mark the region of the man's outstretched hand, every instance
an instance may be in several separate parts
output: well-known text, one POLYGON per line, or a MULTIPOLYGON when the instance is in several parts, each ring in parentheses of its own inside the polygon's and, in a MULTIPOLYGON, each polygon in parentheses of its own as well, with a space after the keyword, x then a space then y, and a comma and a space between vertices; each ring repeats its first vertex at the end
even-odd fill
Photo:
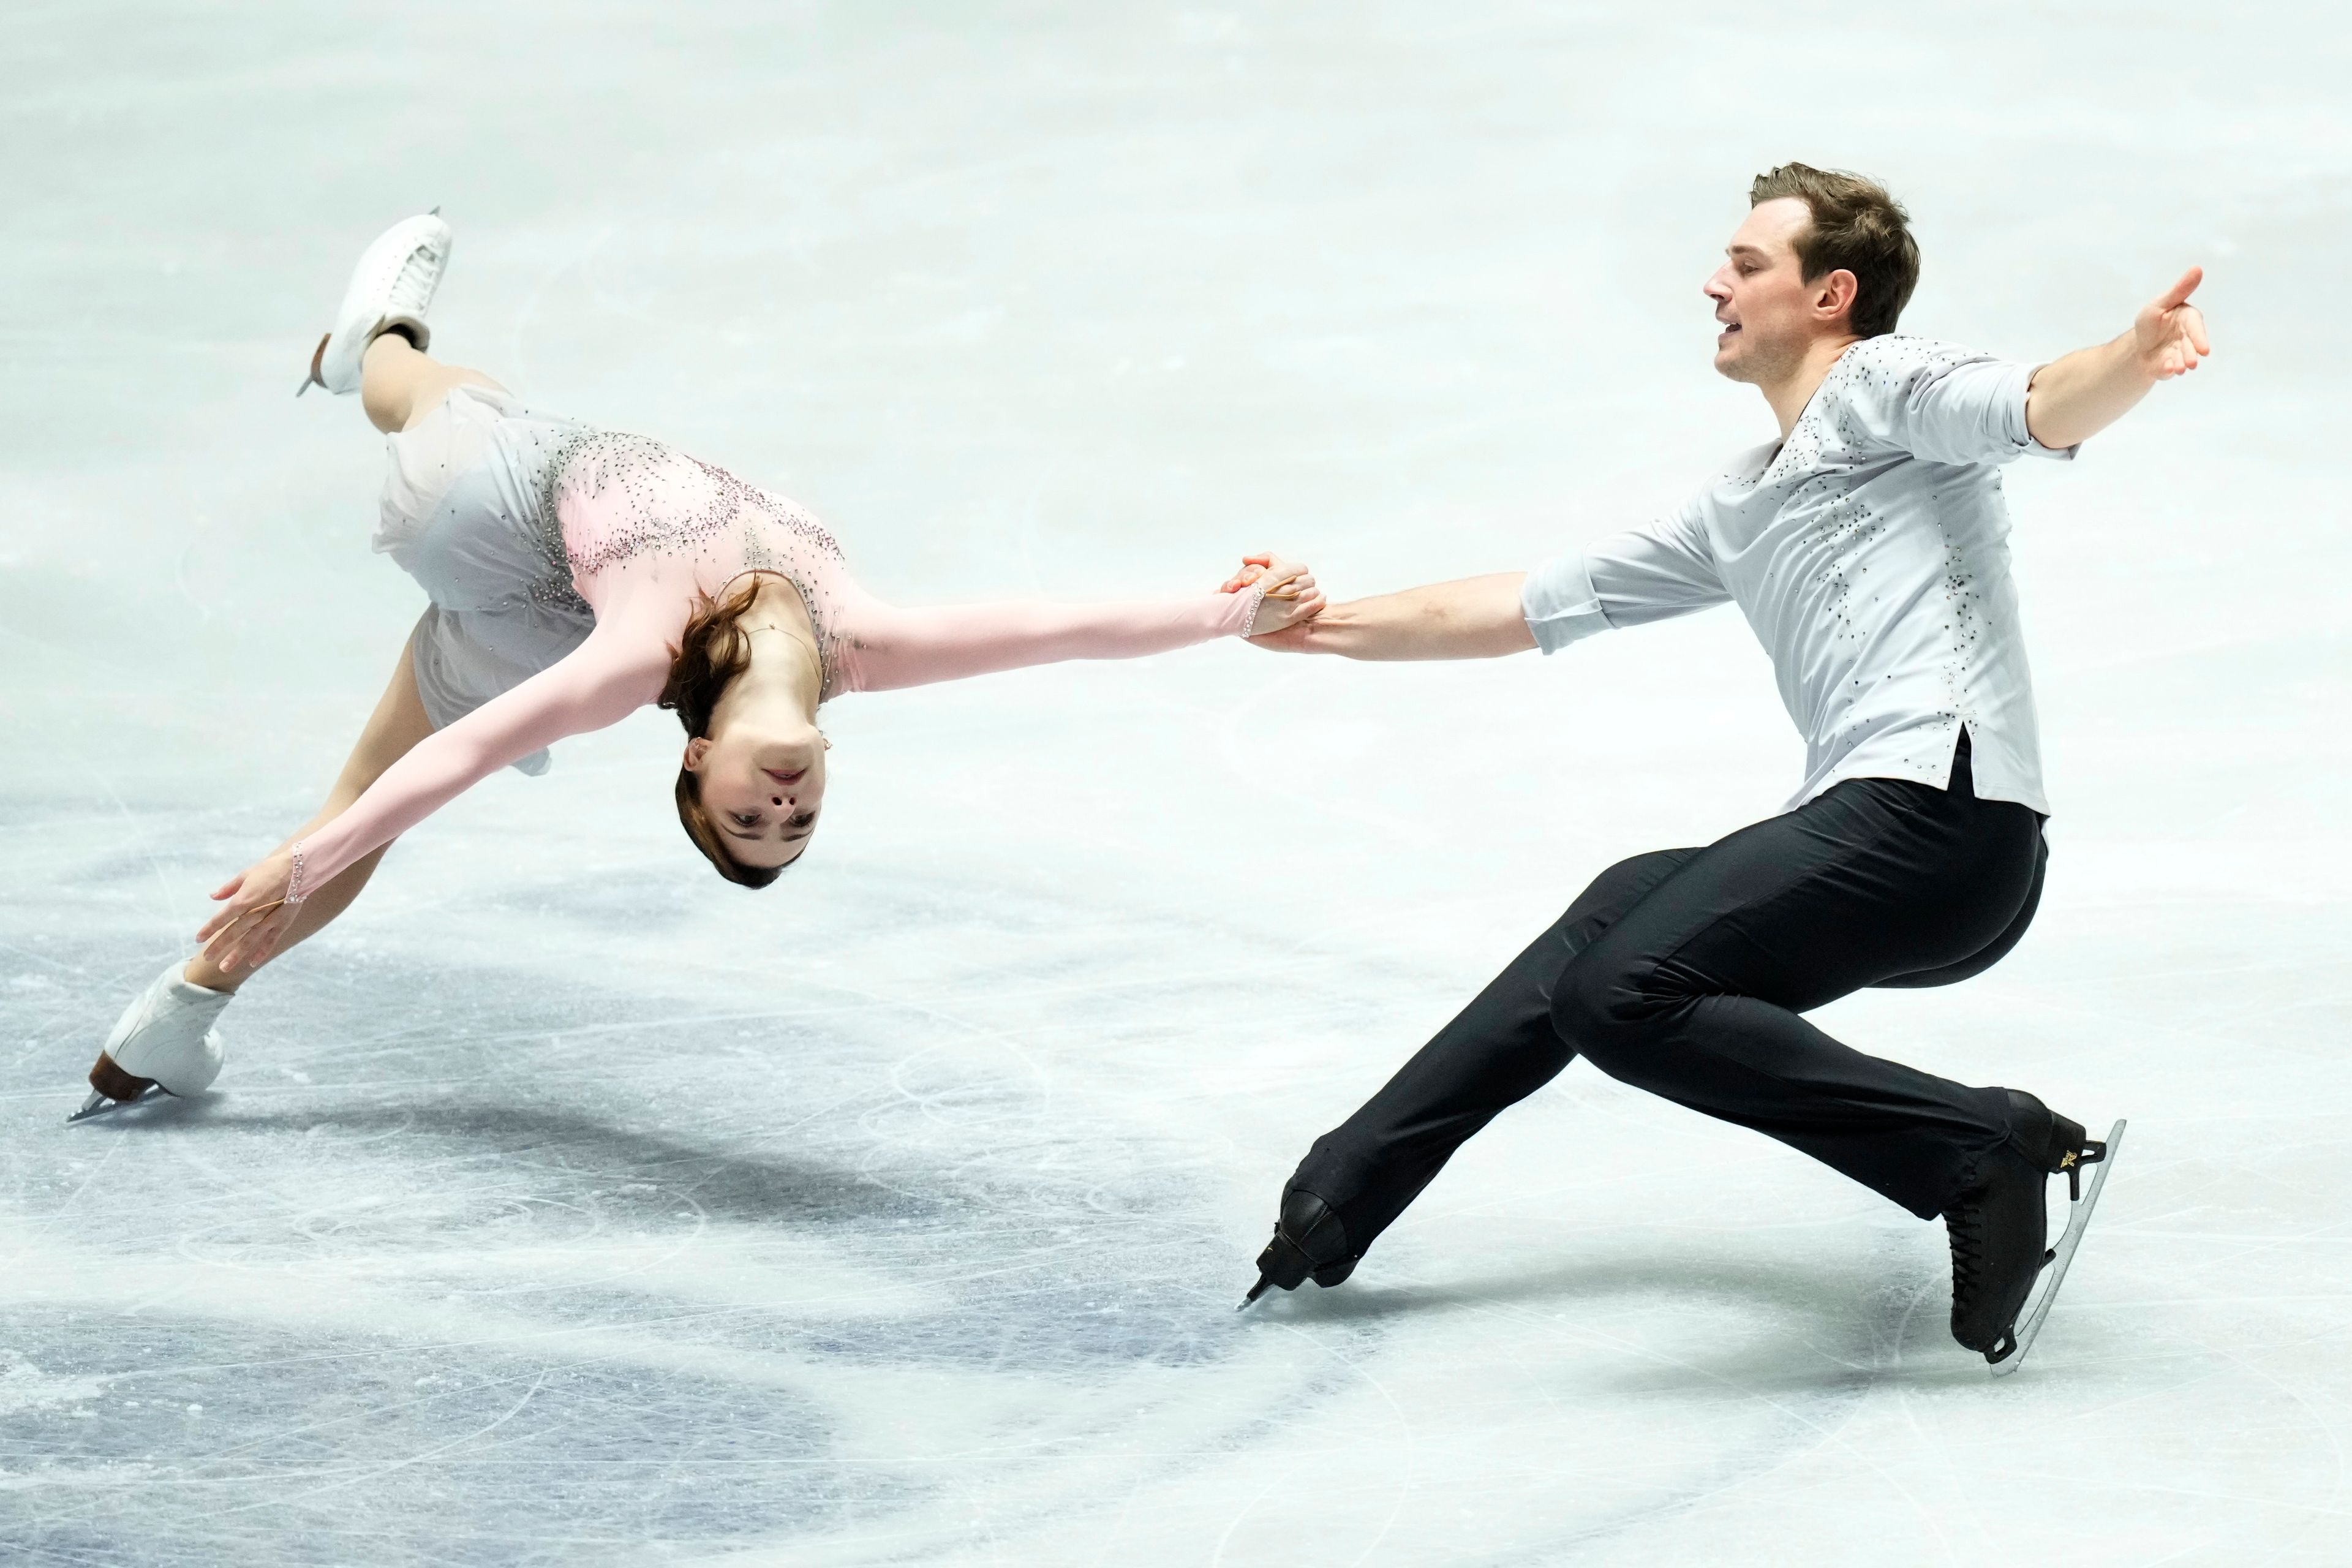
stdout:
POLYGON ((2102 431, 2135 406, 2158 382, 2180 376, 2196 368, 2211 351, 2201 311, 2187 300, 2202 281, 2202 268, 2191 267, 2168 292, 2138 311, 2132 329, 2111 342, 2070 353, 2040 368, 2030 384, 2025 412, 2028 432, 2045 447, 2070 448, 2102 431))
POLYGON ((2154 380, 2167 379, 2191 372, 2211 351, 2200 310, 2187 302, 2202 279, 2202 268, 2191 267, 2167 293, 2140 310, 2134 324, 2134 338, 2142 371, 2154 380))

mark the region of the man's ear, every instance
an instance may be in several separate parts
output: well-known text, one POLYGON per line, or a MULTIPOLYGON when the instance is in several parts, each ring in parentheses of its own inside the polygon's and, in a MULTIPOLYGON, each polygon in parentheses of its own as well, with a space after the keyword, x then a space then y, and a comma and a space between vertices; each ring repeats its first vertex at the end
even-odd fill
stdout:
POLYGON ((1842 268, 1832 271, 1816 284, 1815 310, 1825 319, 1844 315, 1850 323, 1852 308, 1858 295, 1858 280, 1852 271, 1842 268))
POLYGON ((686 744, 681 765, 687 772, 698 772, 701 763, 710 746, 708 737, 691 737, 686 744))

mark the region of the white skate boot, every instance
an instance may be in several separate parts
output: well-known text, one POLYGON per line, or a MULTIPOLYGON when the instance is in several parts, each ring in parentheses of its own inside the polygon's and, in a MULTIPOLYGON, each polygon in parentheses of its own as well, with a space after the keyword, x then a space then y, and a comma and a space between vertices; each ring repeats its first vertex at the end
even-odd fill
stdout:
POLYGON ((397 327, 409 332, 420 351, 429 345, 430 334, 424 319, 446 263, 453 234, 436 210, 404 220, 377 237, 362 254, 347 289, 332 331, 322 338, 297 396, 315 384, 338 395, 359 391, 366 346, 383 331, 397 327))
POLYGON ((157 1092, 186 1097, 200 1093, 215 1080, 224 1062, 224 1047, 212 1026, 233 995, 195 985, 183 979, 184 963, 175 960, 122 1013, 89 1076, 93 1091, 71 1122, 126 1105, 157 1092))

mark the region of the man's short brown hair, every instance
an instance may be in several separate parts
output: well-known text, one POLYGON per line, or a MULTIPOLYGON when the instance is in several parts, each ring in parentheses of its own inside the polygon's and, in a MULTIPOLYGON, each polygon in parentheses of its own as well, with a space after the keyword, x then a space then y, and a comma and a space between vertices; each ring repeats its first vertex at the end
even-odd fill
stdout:
POLYGON ((1751 207, 1773 199, 1792 198, 1805 202, 1812 221, 1793 242, 1805 281, 1811 282, 1839 268, 1853 273, 1858 288, 1849 318, 1852 331, 1864 339, 1892 332, 1915 288, 1919 271, 1918 249, 1907 227, 1907 213, 1880 184, 1860 175, 1789 162, 1756 177, 1749 189, 1751 207))

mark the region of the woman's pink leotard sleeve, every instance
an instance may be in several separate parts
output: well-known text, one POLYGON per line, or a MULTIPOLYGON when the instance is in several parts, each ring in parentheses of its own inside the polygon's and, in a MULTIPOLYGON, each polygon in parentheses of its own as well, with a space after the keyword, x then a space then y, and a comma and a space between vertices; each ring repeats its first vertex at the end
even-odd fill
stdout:
POLYGON ((574 652, 423 741, 391 766, 343 813, 303 839, 289 901, 301 899, 484 778, 518 759, 565 737, 608 726, 658 698, 669 663, 666 647, 600 624, 574 652))
MULTIPOLYGON (((421 742, 383 773, 342 814, 305 838, 290 900, 299 900, 500 767, 567 736, 610 725, 657 698, 668 670, 668 651, 659 637, 603 621, 572 654, 421 742)), ((1021 602, 909 610, 886 605, 845 584, 832 625, 842 690, 893 689, 1059 660, 1142 657, 1229 635, 1248 635, 1264 594, 1262 588, 1182 600, 1079 605, 1021 602)))
POLYGON ((831 626, 841 690, 869 691, 900 689, 1063 660, 1132 658, 1165 652, 1223 636, 1248 636, 1264 595, 1262 587, 1177 600, 1077 604, 1024 601, 909 609, 887 605, 845 584, 831 626))

